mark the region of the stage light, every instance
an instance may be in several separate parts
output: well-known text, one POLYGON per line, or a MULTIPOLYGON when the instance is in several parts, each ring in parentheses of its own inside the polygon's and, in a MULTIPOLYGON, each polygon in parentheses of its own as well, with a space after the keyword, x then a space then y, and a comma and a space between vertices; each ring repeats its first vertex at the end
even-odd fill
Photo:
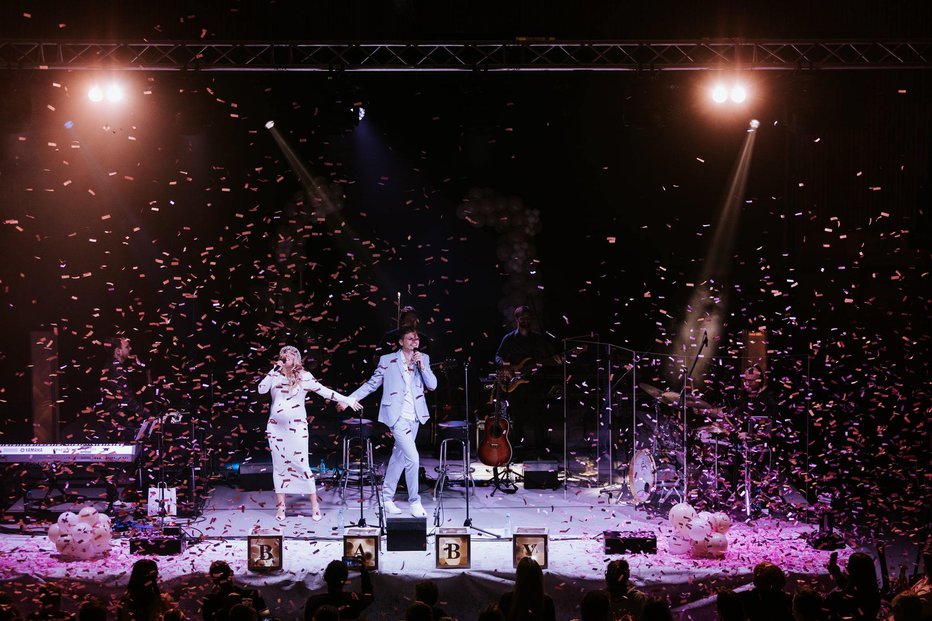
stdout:
POLYGON ((266 129, 271 129, 273 128, 275 124, 274 120, 270 120, 264 124, 266 129))
POLYGON ((67 129, 72 129, 74 126, 74 122, 70 120, 69 120, 64 123, 64 127, 67 129))
POLYGON ((725 86, 721 84, 718 84, 713 87, 711 94, 712 100, 717 103, 724 103, 728 96, 727 90, 725 86))
POLYGON ((365 117, 366 111, 364 107, 362 106, 358 106, 358 116, 357 114, 358 121, 361 121, 365 117))
POLYGON ((91 101, 95 103, 102 101, 104 97, 104 93, 100 86, 94 85, 88 90, 88 96, 91 101))
POLYGON ((732 87, 730 94, 730 99, 735 103, 741 103, 745 101, 747 97, 747 92, 744 86, 739 84, 737 84, 732 87))
POLYGON ((752 129, 756 130, 760 125, 760 121, 756 119, 752 119, 749 124, 751 129, 752 129))
POLYGON ((122 87, 115 83, 109 85, 106 90, 106 98, 109 102, 114 103, 121 101, 124 97, 124 92, 122 87))

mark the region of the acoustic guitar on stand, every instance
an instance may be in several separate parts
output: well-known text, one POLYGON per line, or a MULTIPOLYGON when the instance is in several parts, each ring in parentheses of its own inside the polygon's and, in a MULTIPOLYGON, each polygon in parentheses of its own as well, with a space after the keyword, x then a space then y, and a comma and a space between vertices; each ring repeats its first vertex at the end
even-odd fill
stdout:
POLYGON ((483 439, 478 449, 478 457, 483 464, 490 467, 496 467, 505 466, 511 462, 513 454, 513 449, 508 436, 510 428, 510 422, 504 414, 505 402, 502 398, 496 402, 494 415, 486 417, 483 439))

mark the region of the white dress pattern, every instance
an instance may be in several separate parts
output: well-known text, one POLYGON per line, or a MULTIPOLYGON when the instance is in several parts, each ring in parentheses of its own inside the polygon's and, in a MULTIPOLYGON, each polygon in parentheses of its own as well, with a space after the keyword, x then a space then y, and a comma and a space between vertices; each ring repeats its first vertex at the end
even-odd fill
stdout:
POLYGON ((347 405, 353 403, 349 398, 322 385, 307 371, 302 372, 300 383, 289 390, 288 378, 277 371, 272 371, 259 382, 258 391, 262 395, 271 392, 270 414, 267 426, 267 436, 272 457, 274 489, 277 494, 316 494, 315 482, 310 466, 308 443, 309 438, 305 402, 308 393, 315 393, 326 399, 334 400, 347 405))

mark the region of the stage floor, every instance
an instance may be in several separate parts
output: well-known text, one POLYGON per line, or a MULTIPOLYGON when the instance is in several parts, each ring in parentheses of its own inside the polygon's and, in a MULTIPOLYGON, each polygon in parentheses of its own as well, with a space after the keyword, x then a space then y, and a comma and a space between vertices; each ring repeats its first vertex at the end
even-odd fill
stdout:
MULTIPOLYGON (((445 610, 461 619, 474 618, 477 609, 510 588, 513 576, 511 542, 506 532, 521 527, 544 527, 548 529, 550 565, 546 572, 548 589, 556 601, 559 619, 578 617, 578 604, 585 591, 602 587, 605 564, 612 558, 603 553, 603 530, 648 531, 657 536, 658 553, 628 555, 634 583, 650 594, 667 594, 682 618, 714 618, 714 593, 721 588, 748 588, 754 565, 767 559, 785 570, 791 590, 803 584, 826 583, 829 553, 811 548, 804 538, 814 527, 789 519, 760 519, 749 522, 736 521, 728 534, 729 548, 723 559, 697 559, 671 554, 667 540, 672 531, 664 516, 654 516, 595 488, 570 486, 555 490, 527 490, 520 486, 516 494, 492 493, 492 487, 477 487, 469 499, 473 552, 471 569, 435 569, 432 534, 436 518, 442 527, 461 527, 466 519, 466 499, 462 486, 450 487, 438 503, 432 496, 433 486, 422 485, 421 494, 428 516, 427 552, 388 552, 382 539, 380 570, 375 577, 376 603, 367 615, 371 620, 403 618, 417 580, 428 578, 438 581, 445 610)), ((282 619, 299 619, 306 597, 323 589, 322 572, 327 563, 342 556, 342 532, 358 520, 360 504, 369 527, 378 524, 375 501, 369 497, 359 504, 355 490, 344 507, 337 489, 320 486, 320 500, 324 516, 320 523, 311 520, 309 500, 289 497, 287 521, 281 525, 275 519, 275 499, 272 491, 245 491, 218 485, 210 493, 199 518, 177 520, 195 541, 180 555, 158 558, 161 580, 194 619, 199 615, 197 602, 208 586, 205 574, 212 560, 225 559, 233 566, 239 581, 261 588, 275 615, 282 619), (268 574, 249 573, 246 567, 246 539, 248 534, 279 534, 285 536, 284 571, 268 574)), ((90 593, 112 596, 122 592, 135 557, 129 554, 128 537, 115 538, 110 555, 99 561, 68 561, 59 557, 46 537, 9 534, 0 536, 0 576, 5 588, 30 593, 44 580, 68 580, 68 597, 74 599, 90 593)), ((489 474, 480 468, 475 477, 481 481, 489 474)), ((855 550, 841 550, 842 560, 855 550)))

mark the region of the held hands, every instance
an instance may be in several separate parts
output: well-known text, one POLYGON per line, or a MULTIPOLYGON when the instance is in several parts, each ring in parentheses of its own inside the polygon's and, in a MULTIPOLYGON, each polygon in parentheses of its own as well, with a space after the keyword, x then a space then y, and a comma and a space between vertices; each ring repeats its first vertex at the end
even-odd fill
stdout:
MULTIPOLYGON (((363 408, 362 404, 357 400, 353 398, 352 402, 349 407, 350 407, 355 411, 361 411, 363 408)), ((344 408, 346 407, 345 405, 344 408)))

